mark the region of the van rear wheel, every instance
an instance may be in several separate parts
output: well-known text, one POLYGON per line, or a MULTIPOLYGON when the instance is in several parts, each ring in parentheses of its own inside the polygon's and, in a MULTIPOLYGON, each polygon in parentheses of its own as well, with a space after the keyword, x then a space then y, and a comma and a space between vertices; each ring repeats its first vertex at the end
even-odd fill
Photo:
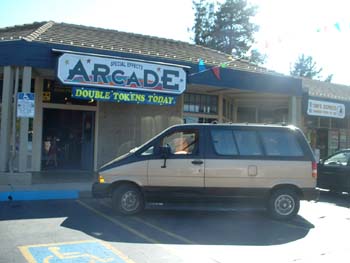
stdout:
POLYGON ((144 200, 143 195, 139 189, 135 186, 128 184, 124 184, 119 186, 113 191, 112 196, 112 204, 114 209, 118 214, 125 215, 132 215, 136 214, 140 212, 144 209, 144 200))
POLYGON ((267 208, 269 213, 272 218, 279 220, 287 220, 291 219, 296 216, 299 210, 300 206, 300 200, 296 192, 290 189, 280 189, 273 192, 272 193, 269 198, 267 208))

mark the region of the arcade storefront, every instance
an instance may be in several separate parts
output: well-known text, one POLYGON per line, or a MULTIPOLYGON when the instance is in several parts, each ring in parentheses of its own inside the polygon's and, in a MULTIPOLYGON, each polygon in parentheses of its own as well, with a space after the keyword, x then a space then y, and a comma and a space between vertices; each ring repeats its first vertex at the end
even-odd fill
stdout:
POLYGON ((2 152, 0 156, 0 173, 25 173, 56 170, 77 170, 94 171, 103 164, 141 144, 169 126, 180 123, 207 122, 231 122, 292 123, 300 127, 301 123, 302 88, 300 80, 293 78, 268 72, 244 62, 237 61, 222 53, 186 43, 166 40, 160 44, 159 39, 147 36, 136 36, 142 38, 138 41, 143 49, 150 42, 149 50, 122 49, 137 42, 129 41, 136 35, 123 33, 123 48, 111 51, 111 46, 95 46, 101 39, 109 34, 114 37, 120 36, 121 32, 87 27, 49 22, 41 25, 39 33, 41 37, 30 41, 23 38, 0 41, 1 134, 0 141, 2 152), (209 54, 216 59, 207 65, 205 70, 198 69, 198 61, 209 54), (60 33, 63 40, 70 32, 75 32, 70 45, 55 38, 60 33), (82 31, 89 41, 97 41, 87 47, 87 43, 76 45, 82 38, 82 31), (216 63, 230 61, 227 67, 216 67, 216 63), (162 54, 163 49, 174 53, 162 54), (190 57, 184 57, 184 52, 188 53, 190 57))

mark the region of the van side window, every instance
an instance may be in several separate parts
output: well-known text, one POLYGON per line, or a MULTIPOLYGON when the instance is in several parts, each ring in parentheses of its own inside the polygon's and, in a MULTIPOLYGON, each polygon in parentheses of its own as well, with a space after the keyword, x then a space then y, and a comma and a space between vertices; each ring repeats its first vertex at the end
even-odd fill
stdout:
POLYGON ((198 142, 199 144, 198 136, 198 132, 196 131, 177 131, 165 137, 164 138, 161 144, 162 146, 166 146, 167 144, 170 148, 172 154, 181 155, 186 155, 197 154, 198 150, 198 142))
POLYGON ((220 129, 213 129, 211 132, 212 141, 214 146, 215 152, 220 155, 237 155, 238 153, 236 145, 234 141, 233 133, 232 130, 224 129, 218 130, 220 129))
POLYGON ((262 149, 258 139, 257 132, 253 131, 243 130, 235 130, 234 133, 234 137, 235 137, 238 148, 239 154, 243 156, 258 156, 263 155, 262 149))
POLYGON ((296 137, 293 133, 284 131, 261 131, 260 133, 264 147, 268 156, 282 156, 299 157, 303 156, 303 152, 300 146, 296 137))
POLYGON ((147 156, 155 154, 154 153, 154 146, 149 147, 146 151, 145 151, 140 154, 143 156, 147 156))

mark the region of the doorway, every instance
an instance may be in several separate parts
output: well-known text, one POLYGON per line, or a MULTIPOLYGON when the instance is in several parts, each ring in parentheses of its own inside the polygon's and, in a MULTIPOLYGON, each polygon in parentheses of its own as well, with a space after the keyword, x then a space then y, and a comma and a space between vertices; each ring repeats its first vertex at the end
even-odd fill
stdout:
POLYGON ((95 112, 89 111, 72 110, 52 109, 43 109, 43 135, 42 158, 42 170, 93 170, 94 142, 95 112))

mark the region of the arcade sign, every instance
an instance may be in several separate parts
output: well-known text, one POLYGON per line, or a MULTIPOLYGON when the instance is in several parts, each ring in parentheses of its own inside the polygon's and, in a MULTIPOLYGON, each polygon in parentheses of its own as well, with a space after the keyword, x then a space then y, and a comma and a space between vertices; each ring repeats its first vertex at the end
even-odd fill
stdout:
POLYGON ((99 57, 76 54, 65 53, 59 57, 58 62, 57 76, 63 84, 88 87, 99 87, 147 92, 167 93, 169 94, 178 95, 184 92, 186 87, 186 73, 183 68, 170 65, 157 64, 113 58, 99 57))

